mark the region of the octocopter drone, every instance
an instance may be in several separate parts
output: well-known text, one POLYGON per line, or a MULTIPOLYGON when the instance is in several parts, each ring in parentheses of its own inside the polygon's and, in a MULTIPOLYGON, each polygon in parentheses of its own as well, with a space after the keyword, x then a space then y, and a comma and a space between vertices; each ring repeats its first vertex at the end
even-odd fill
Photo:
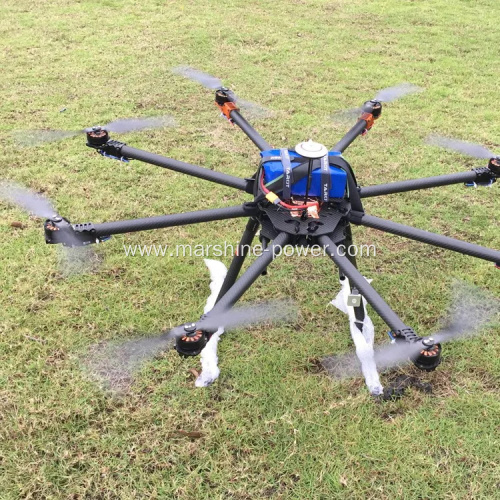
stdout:
MULTIPOLYGON (((492 185, 500 177, 500 157, 487 149, 473 144, 437 136, 429 137, 429 143, 488 160, 487 165, 469 171, 360 188, 353 170, 342 154, 356 138, 370 130, 381 116, 384 103, 420 90, 413 85, 405 84, 383 90, 361 107, 342 114, 346 116, 359 115, 355 124, 331 149, 312 141, 302 142, 292 149, 272 147, 240 113, 240 105, 260 117, 267 114, 266 110, 252 103, 241 100, 218 79, 189 67, 178 67, 174 72, 215 90, 215 103, 228 121, 241 129, 260 151, 260 164, 251 178, 241 178, 137 149, 110 137, 110 133, 173 125, 173 120, 166 117, 137 120, 119 120, 103 127, 94 127, 84 131, 88 146, 104 156, 123 161, 137 160, 233 188, 248 195, 251 200, 237 206, 103 223, 72 223, 56 213, 48 201, 18 188, 4 188, 1 196, 46 219, 44 226, 46 243, 60 244, 68 248, 83 247, 107 240, 111 235, 245 217, 247 222, 237 251, 232 260, 214 307, 197 321, 186 323, 158 336, 149 346, 151 355, 174 344, 179 354, 186 356, 198 355, 218 327, 229 327, 287 317, 287 309, 271 304, 241 308, 233 308, 237 302, 267 268, 286 245, 305 246, 319 245, 337 266, 341 281, 348 279, 349 289, 348 305, 354 308, 356 325, 362 330, 368 302, 389 327, 392 344, 377 351, 375 357, 384 365, 410 358, 419 369, 432 371, 441 363, 442 343, 463 334, 464 325, 457 322, 429 337, 421 337, 400 318, 357 269, 356 258, 340 250, 353 244, 351 224, 368 227, 489 261, 499 266, 500 256, 499 251, 390 221, 366 213, 362 201, 367 198, 455 184, 470 186, 492 185), (259 237, 264 250, 240 277, 242 266, 259 229, 259 237)), ((79 132, 30 132, 28 144, 64 139, 79 132)), ((475 318, 467 323, 468 330, 482 323, 475 318)), ((480 320, 487 320, 483 311, 480 320)))

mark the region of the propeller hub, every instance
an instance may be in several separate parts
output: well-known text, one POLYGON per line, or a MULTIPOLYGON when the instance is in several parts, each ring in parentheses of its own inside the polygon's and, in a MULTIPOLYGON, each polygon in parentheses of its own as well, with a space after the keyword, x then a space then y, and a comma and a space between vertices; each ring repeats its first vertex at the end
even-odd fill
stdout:
POLYGON ((194 333, 196 330, 196 324, 194 323, 188 323, 184 324, 184 331, 188 334, 194 333))
POLYGON ((222 106, 227 103, 230 102, 235 102, 235 98, 233 92, 232 94, 231 90, 225 87, 219 87, 215 92, 215 101, 217 105, 222 106))
POLYGON ((381 115, 382 111, 382 102, 378 100, 374 99, 370 101, 372 103, 373 107, 372 114, 374 118, 374 119, 378 119, 381 115))
POLYGON ((366 101, 362 107, 363 112, 372 114, 374 118, 375 119, 379 118, 382 112, 382 102, 376 99, 373 99, 369 101, 366 101))
POLYGON ((422 340, 423 345, 427 347, 432 347, 435 343, 434 339, 431 337, 429 337, 422 340))

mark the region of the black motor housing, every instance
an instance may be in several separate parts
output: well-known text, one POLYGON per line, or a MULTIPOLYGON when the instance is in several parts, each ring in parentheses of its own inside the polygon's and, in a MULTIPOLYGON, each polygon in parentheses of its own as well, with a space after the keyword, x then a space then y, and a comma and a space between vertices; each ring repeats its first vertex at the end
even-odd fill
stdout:
POLYGON ((441 344, 437 343, 439 344, 434 344, 422 350, 417 357, 412 360, 416 367, 424 371, 434 371, 438 367, 441 362, 441 353, 442 351, 441 344))
POLYGON ((97 126, 85 130, 87 139, 87 146, 95 148, 99 148, 107 143, 109 139, 109 134, 107 130, 102 127, 97 126))
POLYGON ((194 324, 190 324, 184 326, 185 334, 177 339, 175 347, 178 353, 183 357, 200 355, 200 353, 207 343, 209 337, 208 333, 201 330, 196 330, 194 324))
POLYGON ((488 167, 493 174, 500 177, 500 156, 498 156, 494 158, 491 158, 489 162, 488 167))

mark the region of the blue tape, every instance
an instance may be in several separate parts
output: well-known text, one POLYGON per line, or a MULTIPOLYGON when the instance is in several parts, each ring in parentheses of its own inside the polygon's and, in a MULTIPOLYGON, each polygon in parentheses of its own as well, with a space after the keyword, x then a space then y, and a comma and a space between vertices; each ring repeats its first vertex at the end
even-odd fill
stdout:
POLYGON ((118 157, 105 152, 102 150, 98 150, 99 154, 100 154, 105 157, 123 162, 128 163, 131 161, 125 157, 118 157))

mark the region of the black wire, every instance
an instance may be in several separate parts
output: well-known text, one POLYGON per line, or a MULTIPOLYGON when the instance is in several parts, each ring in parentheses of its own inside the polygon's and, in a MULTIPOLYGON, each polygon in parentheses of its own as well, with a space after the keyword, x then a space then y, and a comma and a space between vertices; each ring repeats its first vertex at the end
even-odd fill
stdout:
MULTIPOLYGON (((309 160, 308 167, 308 171, 307 182, 306 186, 305 199, 304 203, 307 204, 309 195, 311 180, 313 163, 313 159, 311 157, 309 160)), ((302 217, 303 219, 307 218, 307 208, 302 212, 302 217)))

